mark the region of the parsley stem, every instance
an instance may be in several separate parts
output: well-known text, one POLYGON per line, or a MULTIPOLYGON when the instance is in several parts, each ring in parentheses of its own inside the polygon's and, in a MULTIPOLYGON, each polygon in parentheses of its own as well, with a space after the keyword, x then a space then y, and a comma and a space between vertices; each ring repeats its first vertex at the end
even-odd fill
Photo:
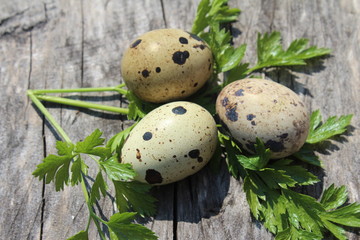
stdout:
POLYGON ((57 93, 71 93, 90 92, 96 92, 115 91, 119 93, 120 94, 125 95, 129 92, 126 90, 122 88, 125 87, 125 84, 121 84, 113 87, 103 87, 87 88, 83 88, 63 89, 40 89, 32 90, 33 94, 36 95, 40 94, 57 93))
POLYGON ((66 143, 71 143, 71 141, 70 139, 63 129, 48 111, 38 98, 39 97, 35 96, 31 90, 28 90, 27 93, 29 97, 32 101, 37 107, 41 112, 47 119, 50 123, 56 130, 66 143))
POLYGON ((86 187, 84 176, 84 174, 82 174, 82 176, 81 185, 83 193, 89 212, 89 217, 86 229, 88 232, 90 225, 92 219, 98 230, 99 236, 100 234, 101 239, 105 240, 106 238, 104 234, 101 229, 101 227, 99 223, 99 219, 102 223, 104 221, 96 215, 93 210, 90 199, 89 198, 89 194, 86 187))
POLYGON ((58 97, 54 96, 42 95, 36 95, 36 99, 40 100, 68 105, 73 106, 87 108, 102 110, 117 113, 128 115, 129 111, 127 108, 122 108, 111 106, 86 102, 85 101, 75 100, 67 98, 58 97))

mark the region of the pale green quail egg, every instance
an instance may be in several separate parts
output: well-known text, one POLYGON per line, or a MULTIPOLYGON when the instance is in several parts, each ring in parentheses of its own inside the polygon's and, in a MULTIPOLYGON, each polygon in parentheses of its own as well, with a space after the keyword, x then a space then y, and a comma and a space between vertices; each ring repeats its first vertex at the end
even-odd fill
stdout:
POLYGON ((149 113, 137 124, 131 132, 124 145, 121 152, 121 163, 131 163, 137 174, 136 180, 150 184, 161 185, 171 183, 180 180, 197 172, 206 165, 214 153, 217 145, 217 129, 216 124, 211 114, 202 107, 193 103, 181 101, 166 104, 159 107, 149 113))

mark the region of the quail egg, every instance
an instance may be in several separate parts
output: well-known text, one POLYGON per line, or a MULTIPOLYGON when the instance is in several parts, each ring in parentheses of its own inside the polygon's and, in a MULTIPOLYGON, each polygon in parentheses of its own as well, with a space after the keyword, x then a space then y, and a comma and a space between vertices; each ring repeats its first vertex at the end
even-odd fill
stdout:
POLYGON ((216 111, 220 119, 232 135, 240 144, 242 148, 252 153, 256 142, 256 138, 261 139, 264 143, 272 152, 271 158, 280 158, 288 156, 298 151, 305 142, 309 129, 309 112, 305 106, 304 102, 300 99, 298 95, 288 88, 280 84, 270 80, 256 79, 242 79, 229 84, 219 93, 216 103, 216 111))
POLYGON ((184 99, 193 94, 202 87, 211 76, 213 72, 213 55, 208 45, 201 39, 195 35, 178 29, 158 29, 146 33, 140 36, 133 41, 122 57, 121 66, 121 74, 128 88, 136 94, 141 100, 156 103, 161 103, 184 99))
POLYGON ((176 101, 160 106, 149 113, 134 127, 123 146, 121 153, 121 163, 130 163, 138 174, 135 180, 156 185, 161 185, 171 183, 182 179, 197 172, 204 167, 211 158, 215 151, 217 144, 217 126, 211 114, 202 107, 193 103, 182 101, 176 101))

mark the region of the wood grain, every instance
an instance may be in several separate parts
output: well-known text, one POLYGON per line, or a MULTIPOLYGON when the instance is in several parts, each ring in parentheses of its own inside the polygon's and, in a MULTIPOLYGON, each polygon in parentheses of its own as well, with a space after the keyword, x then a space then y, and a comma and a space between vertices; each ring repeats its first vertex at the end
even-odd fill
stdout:
MULTIPOLYGON (((131 1, 91 0, 38 0, 30 1, 18 0, 10 1, 0 0, 0 129, 2 133, 0 137, 0 183, 0 197, 3 201, 0 211, 0 239, 66 239, 86 227, 88 215, 80 187, 67 187, 61 192, 55 192, 53 184, 45 185, 31 174, 42 158, 55 152, 55 141, 59 138, 54 130, 26 97, 26 89, 64 88, 114 86, 122 82, 119 67, 122 53, 132 40, 144 32, 158 28, 179 28, 190 30, 199 0, 193 1, 147 0, 131 1)), ((320 109, 325 117, 354 113, 352 127, 346 135, 328 144, 326 149, 318 153, 325 164, 325 170, 310 169, 324 181, 303 191, 314 196, 319 196, 324 188, 333 183, 347 186, 351 202, 360 200, 360 139, 359 134, 360 118, 360 60, 360 5, 357 0, 330 1, 320 0, 286 0, 282 1, 246 0, 230 0, 229 5, 243 10, 238 21, 232 25, 234 44, 248 44, 245 61, 254 62, 256 58, 256 39, 258 32, 281 31, 285 47, 296 38, 309 38, 311 44, 332 48, 331 56, 320 61, 311 61, 307 67, 298 67, 287 70, 270 69, 261 75, 289 86, 301 96, 311 110, 320 109)), ((152 192, 158 199, 158 214, 154 217, 139 221, 156 232, 160 239, 274 239, 263 226, 252 218, 242 188, 242 183, 231 178, 224 163, 218 173, 213 173, 208 166, 197 174, 177 183, 154 188, 152 192)), ((57 119, 73 141, 79 141, 97 128, 101 129, 107 139, 132 123, 122 117, 98 111, 92 111, 51 104, 46 104, 51 113, 57 119)), ((75 95, 72 97, 117 106, 127 106, 117 94, 75 95)), ((108 218, 114 211, 111 201, 107 199, 99 203, 100 208, 108 218)), ((359 232, 350 230, 349 239, 360 239, 359 232)), ((95 226, 91 226, 91 239, 99 239, 95 226)))

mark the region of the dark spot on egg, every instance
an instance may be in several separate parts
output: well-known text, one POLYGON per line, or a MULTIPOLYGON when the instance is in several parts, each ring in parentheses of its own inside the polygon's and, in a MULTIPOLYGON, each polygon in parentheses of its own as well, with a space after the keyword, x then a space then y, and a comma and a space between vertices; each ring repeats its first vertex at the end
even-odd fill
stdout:
POLYGON ((174 108, 173 107, 172 112, 178 115, 182 115, 186 113, 187 111, 184 107, 180 106, 174 108))
POLYGON ((284 139, 288 137, 288 133, 285 133, 283 134, 276 136, 282 139, 284 139))
POLYGON ((146 172, 145 180, 150 184, 153 184, 162 183, 163 179, 161 173, 153 169, 148 169, 146 172))
POLYGON ((185 64, 185 63, 187 59, 190 55, 188 51, 180 52, 182 51, 176 51, 173 55, 172 59, 174 63, 181 65, 185 64))
POLYGON ((199 163, 203 162, 203 158, 202 157, 198 157, 197 160, 199 163))
POLYGON ((142 40, 140 39, 138 39, 131 44, 131 48, 134 48, 140 44, 142 40))
POLYGON ((188 40, 186 38, 182 37, 180 37, 179 40, 180 43, 184 44, 188 44, 188 40))
POLYGON ((191 150, 188 154, 190 157, 191 158, 199 158, 200 154, 200 153, 199 149, 193 149, 195 150, 191 150))
POLYGON ((233 122, 237 121, 238 119, 238 113, 236 111, 236 105, 230 108, 227 108, 226 111, 225 115, 227 119, 233 122))
POLYGON ((251 125, 256 126, 256 122, 255 121, 251 121, 251 125))
POLYGON ((150 140, 152 137, 152 133, 150 132, 145 132, 143 136, 143 139, 146 141, 150 140))
POLYGON ((203 44, 196 44, 198 45, 194 45, 193 48, 195 48, 196 49, 197 48, 201 48, 199 49, 204 50, 206 46, 203 44))
POLYGON ((242 89, 240 89, 235 92, 235 96, 244 96, 244 90, 242 89))
POLYGON ((141 73, 144 78, 145 78, 149 77, 150 73, 147 69, 146 69, 141 72, 141 73))
POLYGON ((268 148, 270 148, 271 151, 276 152, 280 152, 284 150, 285 148, 282 142, 280 142, 272 140, 268 140, 264 145, 268 148))
POLYGON ((196 82, 193 86, 193 87, 197 87, 198 83, 196 82))
POLYGON ((249 114, 246 116, 248 121, 251 121, 257 116, 253 114, 249 114))
POLYGON ((221 102, 222 106, 225 107, 229 104, 229 99, 226 97, 225 96, 221 102))
POLYGON ((156 73, 160 73, 161 72, 161 68, 160 67, 156 67, 156 71, 155 69, 156 73))
POLYGON ((183 94, 187 91, 183 90, 182 89, 181 94, 183 94))

